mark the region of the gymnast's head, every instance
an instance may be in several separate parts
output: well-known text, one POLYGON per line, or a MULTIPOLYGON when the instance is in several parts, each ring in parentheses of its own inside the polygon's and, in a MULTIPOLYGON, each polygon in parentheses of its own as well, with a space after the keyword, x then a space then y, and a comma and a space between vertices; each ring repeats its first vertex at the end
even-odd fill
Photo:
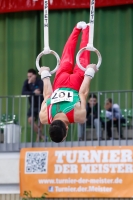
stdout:
POLYGON ((66 126, 66 125, 63 121, 59 120, 54 120, 50 125, 49 129, 49 133, 50 137, 53 142, 58 143, 62 142, 66 139, 68 131, 68 126, 66 126))

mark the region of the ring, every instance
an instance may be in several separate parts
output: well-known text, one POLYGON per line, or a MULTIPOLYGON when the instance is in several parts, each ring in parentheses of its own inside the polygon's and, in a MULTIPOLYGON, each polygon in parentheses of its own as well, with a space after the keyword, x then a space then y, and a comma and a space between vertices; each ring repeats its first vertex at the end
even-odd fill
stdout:
POLYGON ((55 51, 51 50, 49 52, 43 51, 37 56, 36 61, 36 66, 39 72, 40 70, 40 68, 39 63, 40 59, 43 55, 52 54, 55 56, 57 60, 57 64, 55 68, 53 68, 55 69, 49 72, 52 74, 54 74, 57 70, 59 68, 60 62, 60 57, 59 56, 55 51))
POLYGON ((101 54, 100 53, 96 48, 92 47, 85 47, 83 48, 77 53, 76 60, 78 66, 81 70, 86 71, 86 68, 85 68, 81 65, 79 59, 82 52, 83 54, 83 51, 88 50, 89 51, 93 51, 97 54, 98 58, 98 62, 96 66, 97 70, 98 70, 101 64, 102 60, 101 54))

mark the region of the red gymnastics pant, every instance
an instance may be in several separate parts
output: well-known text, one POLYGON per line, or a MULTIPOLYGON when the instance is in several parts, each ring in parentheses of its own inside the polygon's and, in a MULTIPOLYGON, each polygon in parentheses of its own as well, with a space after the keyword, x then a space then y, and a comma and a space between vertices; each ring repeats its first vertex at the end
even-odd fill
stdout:
MULTIPOLYGON (((79 91, 81 85, 84 78, 84 71, 79 68, 76 63, 75 68, 74 65, 74 57, 76 46, 78 39, 78 37, 81 31, 81 29, 79 29, 75 27, 73 30, 73 31, 67 41, 62 54, 60 65, 56 73, 53 85, 53 91, 59 88, 65 87, 66 88, 71 88, 75 90, 79 91)), ((80 49, 87 46, 88 42, 89 31, 89 27, 87 26, 86 28, 82 30, 82 36, 81 38, 80 49)), ((86 51, 83 52, 80 57, 80 62, 84 68, 85 67, 90 63, 90 52, 86 50, 86 51)))

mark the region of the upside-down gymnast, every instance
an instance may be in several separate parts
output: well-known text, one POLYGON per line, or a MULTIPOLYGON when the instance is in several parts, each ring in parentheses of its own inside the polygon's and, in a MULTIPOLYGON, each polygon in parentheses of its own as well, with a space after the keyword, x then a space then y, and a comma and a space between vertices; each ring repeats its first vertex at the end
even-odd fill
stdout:
POLYGON ((97 70, 95 64, 90 64, 90 52, 86 50, 81 54, 80 58, 80 62, 83 67, 87 68, 85 72, 80 69, 76 64, 74 68, 74 57, 77 41, 81 31, 82 31, 82 35, 80 45, 80 49, 87 46, 89 34, 89 25, 84 22, 78 22, 74 28, 65 45, 61 59, 60 65, 56 73, 54 81, 53 86, 51 85, 50 78, 51 74, 50 73, 50 69, 47 67, 41 67, 39 73, 43 82, 44 86, 43 91, 44 100, 41 106, 41 109, 39 114, 41 123, 44 124, 50 124, 49 133, 51 140, 57 143, 61 142, 67 137, 68 127, 69 123, 84 123, 86 120, 86 103, 87 97, 89 93, 89 89, 91 80, 94 76, 94 75, 97 70))

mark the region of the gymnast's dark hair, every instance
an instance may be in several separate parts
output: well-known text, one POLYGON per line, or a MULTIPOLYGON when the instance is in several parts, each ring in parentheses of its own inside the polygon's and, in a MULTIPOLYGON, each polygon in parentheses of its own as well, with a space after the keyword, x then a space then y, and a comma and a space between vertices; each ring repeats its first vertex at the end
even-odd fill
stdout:
POLYGON ((64 137, 66 136, 67 132, 66 127, 64 123, 65 122, 63 122, 60 120, 54 120, 51 124, 49 128, 49 134, 52 141, 57 143, 62 142, 64 137))

